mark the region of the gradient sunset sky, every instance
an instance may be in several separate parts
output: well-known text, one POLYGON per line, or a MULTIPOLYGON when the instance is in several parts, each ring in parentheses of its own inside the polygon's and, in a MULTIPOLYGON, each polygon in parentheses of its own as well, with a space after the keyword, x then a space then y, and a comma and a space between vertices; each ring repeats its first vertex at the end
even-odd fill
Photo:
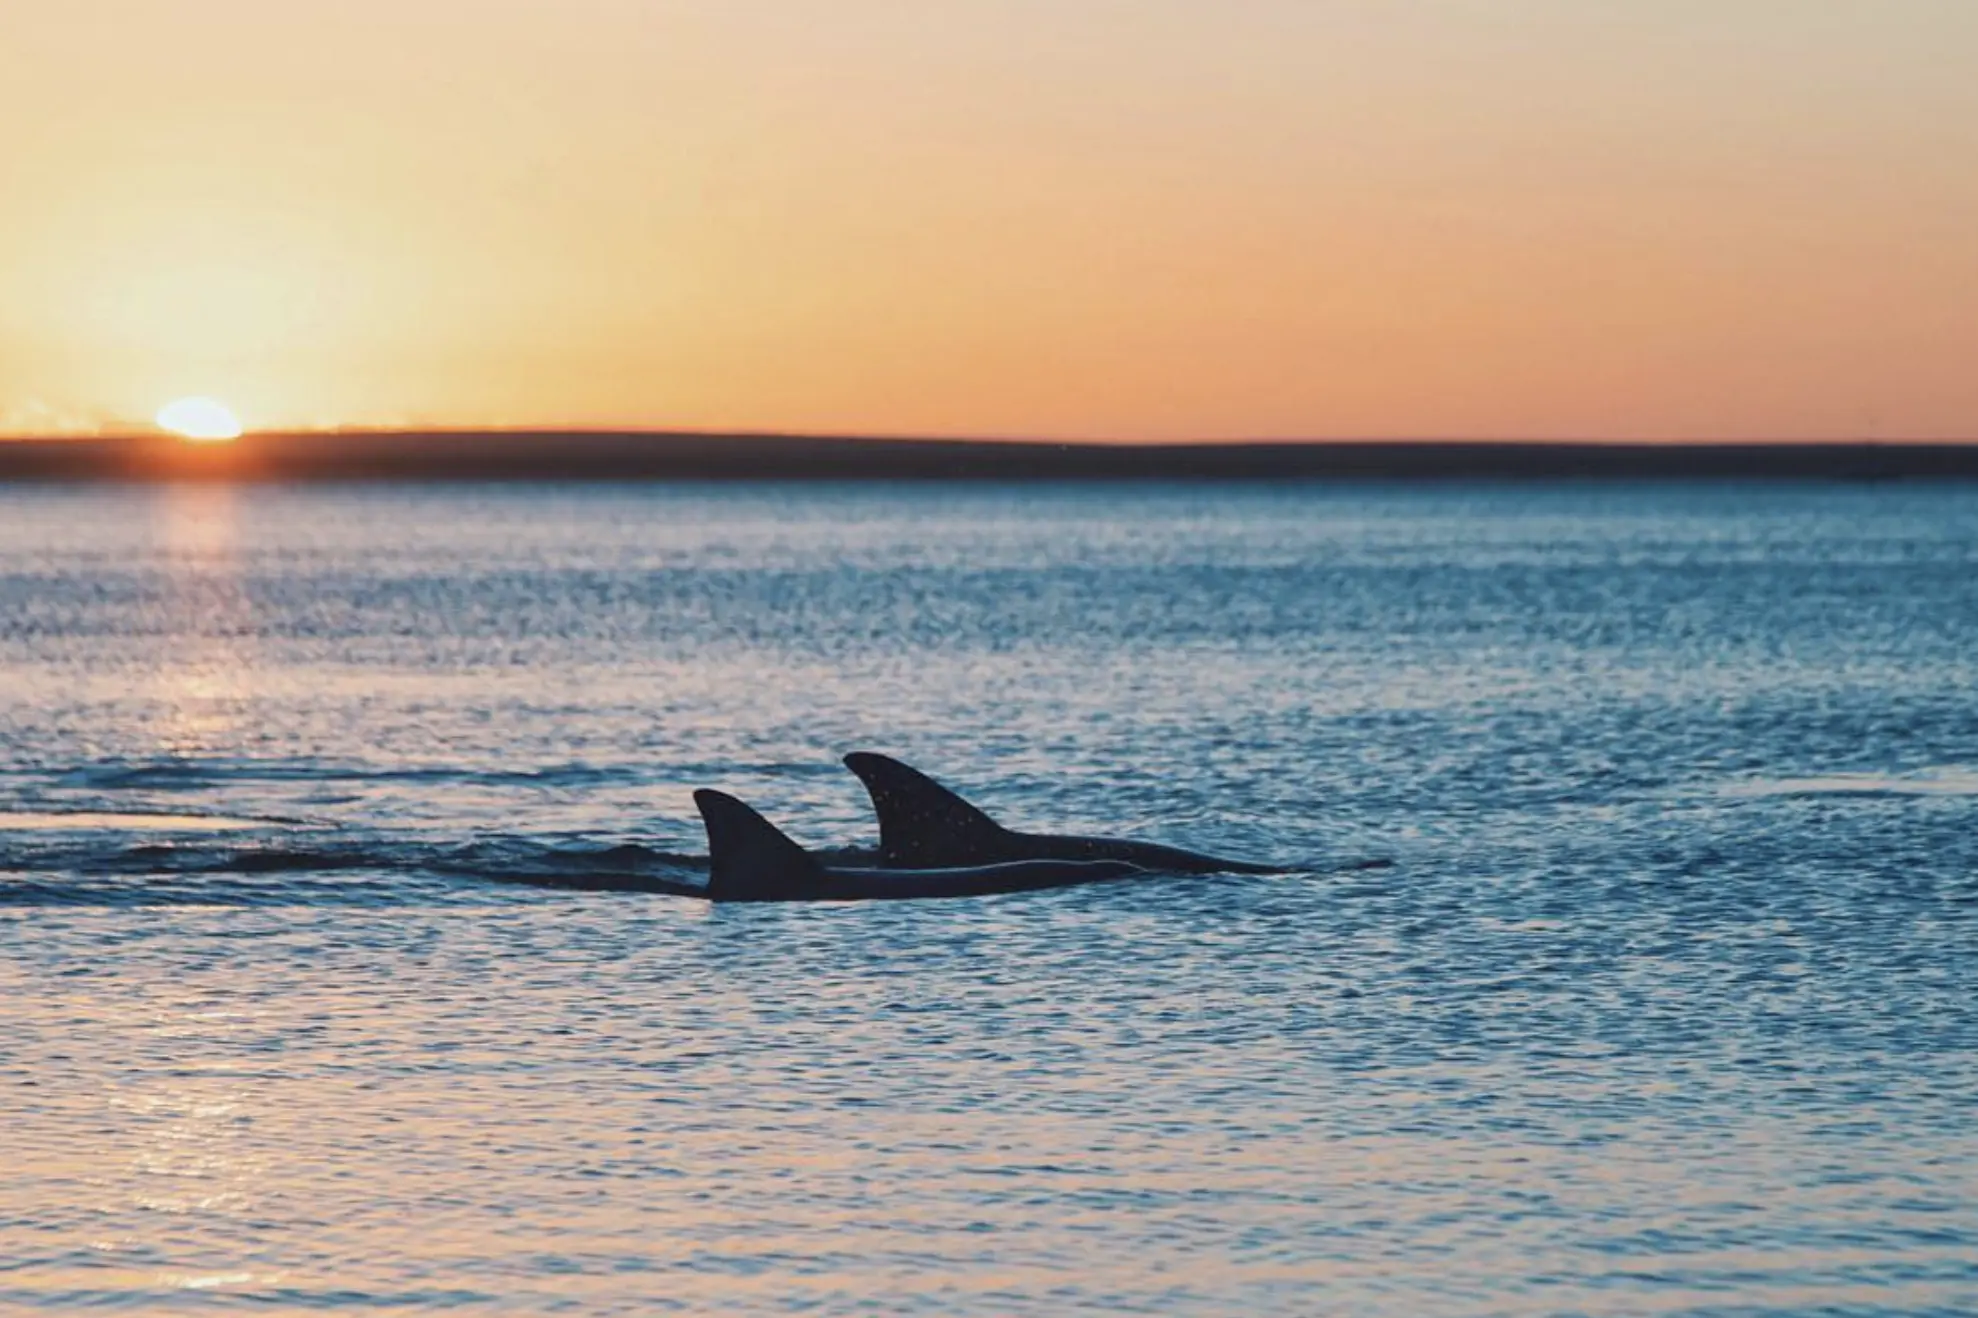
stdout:
POLYGON ((1978 438, 1978 2, 1970 0, 787 0, 0 0, 0 434, 138 426, 171 397, 210 393, 258 427, 530 424, 1101 437, 1978 438))

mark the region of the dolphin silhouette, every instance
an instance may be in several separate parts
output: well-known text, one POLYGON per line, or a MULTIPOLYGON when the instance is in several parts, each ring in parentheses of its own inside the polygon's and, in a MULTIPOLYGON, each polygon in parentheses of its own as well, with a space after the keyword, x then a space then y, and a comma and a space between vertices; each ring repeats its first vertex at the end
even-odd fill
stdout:
POLYGON ((704 788, 693 793, 708 835, 712 867, 706 897, 715 902, 835 901, 964 897, 1045 889, 1145 875, 1144 867, 1120 860, 1032 859, 964 866, 877 869, 827 866, 737 797, 704 788))
POLYGON ((917 868, 990 865, 1042 861, 1124 861, 1148 870, 1180 874, 1282 874, 1284 868, 1216 857, 1158 844, 1119 839, 1020 833, 1002 827, 970 803, 917 770, 887 756, 867 751, 845 755, 844 764, 862 780, 872 799, 880 827, 880 860, 888 867, 917 868))

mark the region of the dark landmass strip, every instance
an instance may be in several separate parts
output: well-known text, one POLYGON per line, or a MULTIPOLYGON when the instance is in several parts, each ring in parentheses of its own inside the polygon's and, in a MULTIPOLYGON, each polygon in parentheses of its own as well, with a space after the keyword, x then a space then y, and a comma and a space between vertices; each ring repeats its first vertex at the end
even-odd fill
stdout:
POLYGON ((1978 480, 1978 443, 1856 442, 1810 443, 1627 443, 1392 441, 1282 443, 1114 444, 598 431, 268 433, 225 444, 196 444, 156 437, 0 441, 0 481, 142 481, 211 478, 282 481, 513 480, 1480 480, 1561 479, 1978 480))

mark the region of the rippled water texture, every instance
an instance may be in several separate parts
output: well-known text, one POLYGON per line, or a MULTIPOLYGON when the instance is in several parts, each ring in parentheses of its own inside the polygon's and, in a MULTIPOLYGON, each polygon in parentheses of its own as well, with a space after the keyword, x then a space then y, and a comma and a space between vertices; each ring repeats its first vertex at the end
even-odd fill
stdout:
POLYGON ((1978 1312, 1978 490, 1668 488, 505 488, 0 490, 0 1309, 305 1312, 386 1307, 597 1313, 1945 1314, 1978 1312), (704 872, 693 787, 732 789, 820 848, 870 845, 870 809, 836 755, 865 746, 918 763, 1018 826, 1122 833, 1301 866, 1289 877, 1164 879, 959 902, 717 909, 690 897, 582 891, 591 878, 704 872))

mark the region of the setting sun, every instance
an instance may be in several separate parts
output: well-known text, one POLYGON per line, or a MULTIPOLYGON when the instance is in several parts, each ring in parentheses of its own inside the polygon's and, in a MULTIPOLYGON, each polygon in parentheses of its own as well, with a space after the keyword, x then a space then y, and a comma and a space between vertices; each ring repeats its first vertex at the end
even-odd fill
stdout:
POLYGON ((188 440, 200 442, 217 442, 233 440, 241 435, 242 427, 236 415, 222 403, 208 397, 188 397, 171 402, 159 410, 155 419, 160 428, 188 440))

